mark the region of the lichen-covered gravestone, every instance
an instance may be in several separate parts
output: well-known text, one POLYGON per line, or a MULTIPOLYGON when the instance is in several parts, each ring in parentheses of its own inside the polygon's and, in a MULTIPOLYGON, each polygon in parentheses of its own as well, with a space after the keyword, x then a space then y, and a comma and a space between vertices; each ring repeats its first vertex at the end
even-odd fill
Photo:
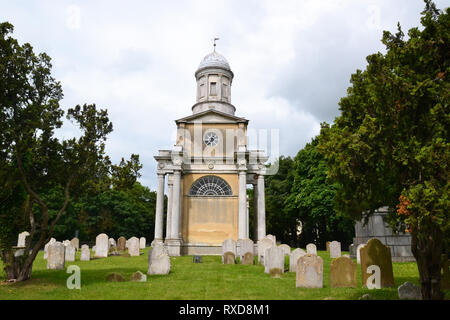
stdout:
POLYGON ((367 267, 374 265, 380 267, 380 277, 381 275, 380 284, 381 288, 390 287, 394 287, 394 280, 392 263, 391 256, 391 252, 389 247, 382 244, 381 241, 375 238, 373 238, 368 241, 366 245, 360 249, 361 261, 362 283, 363 286, 366 286, 367 280, 372 274, 367 272, 367 267))
POLYGON ((239 239, 237 242, 238 249, 241 262, 242 264, 245 254, 250 252, 253 258, 254 252, 254 244, 252 240, 250 239, 239 239))
POLYGON ((357 288, 357 264, 347 257, 339 257, 331 261, 330 270, 330 287, 334 288, 337 287, 350 287, 357 288))
POLYGON ((83 261, 90 261, 90 251, 89 246, 85 244, 81 246, 81 253, 80 260, 83 261))
POLYGON ((254 261, 254 257, 253 253, 249 252, 246 252, 244 255, 244 256, 241 261, 241 264, 248 265, 253 265, 254 261))
POLYGON ((321 257, 314 254, 306 254, 298 259, 296 278, 296 287, 313 288, 323 288, 323 261, 321 257))
POLYGON ((147 276, 141 272, 139 271, 137 271, 131 276, 130 281, 139 282, 146 282, 147 280, 147 276))
POLYGON ((48 243, 44 246, 44 259, 47 259, 48 255, 48 248, 50 245, 51 244, 56 242, 56 239, 55 238, 51 238, 48 243))
POLYGON ((95 253, 95 257, 97 258, 101 258, 108 257, 109 243, 109 237, 104 233, 100 234, 96 237, 96 243, 95 248, 96 246, 95 253))
POLYGON ((55 242, 51 244, 50 244, 48 248, 47 265, 47 269, 56 270, 63 270, 65 267, 65 246, 60 242, 55 242))
POLYGON ((311 243, 306 246, 306 250, 307 254, 312 254, 317 255, 317 249, 315 244, 314 244, 311 243))
POLYGON ((296 272, 298 259, 302 256, 306 255, 306 252, 302 249, 298 248, 294 250, 293 250, 290 255, 289 258, 290 265, 289 270, 291 272, 296 272))
POLYGON ((341 256, 341 243, 337 241, 331 241, 329 245, 330 258, 335 259, 333 258, 337 258, 341 256))
POLYGON ((77 252, 79 249, 79 239, 75 237, 70 241, 71 244, 75 249, 77 252))
POLYGON ((68 261, 72 262, 75 261, 76 251, 75 247, 71 244, 70 244, 65 247, 65 260, 68 261))
POLYGON ((119 238, 117 242, 117 246, 119 251, 125 251, 126 247, 126 238, 122 236, 120 237, 119 238))
POLYGON ((171 266, 170 262, 170 258, 165 247, 161 244, 156 244, 149 250, 148 255, 149 255, 148 262, 149 265, 147 274, 152 275, 156 274, 165 275, 169 273, 171 266))
POLYGON ((258 253, 258 262, 262 264, 264 264, 264 256, 266 249, 271 248, 269 247, 275 246, 275 242, 271 239, 267 238, 263 238, 263 239, 258 241, 258 245, 257 249, 258 253))
POLYGON ((284 272, 284 268, 285 256, 284 252, 282 248, 275 246, 273 246, 266 249, 264 260, 265 269, 264 271, 269 274, 273 277, 280 277, 284 272))
POLYGON ((130 255, 131 256, 139 256, 140 254, 140 247, 139 240, 137 237, 133 237, 129 239, 128 240, 128 252, 130 255))
POLYGON ((422 298, 421 289, 417 286, 409 282, 405 282, 405 283, 398 287, 398 296, 400 300, 422 300, 422 298))
POLYGON ((109 238, 109 245, 110 249, 112 247, 117 247, 117 244, 114 238, 109 238))
POLYGON ((140 249, 145 249, 146 247, 146 238, 144 237, 142 237, 139 239, 140 249))
POLYGON ((280 244, 282 245, 278 246, 281 250, 282 249, 285 255, 290 255, 291 249, 289 245, 285 244, 280 244))
POLYGON ((233 252, 229 251, 228 251, 223 254, 223 264, 235 264, 235 254, 233 252))
POLYGON ((224 261, 225 255, 226 253, 231 252, 236 258, 236 252, 237 254, 236 247, 236 242, 230 238, 228 238, 224 240, 222 244, 222 262, 225 263, 225 259, 224 261))

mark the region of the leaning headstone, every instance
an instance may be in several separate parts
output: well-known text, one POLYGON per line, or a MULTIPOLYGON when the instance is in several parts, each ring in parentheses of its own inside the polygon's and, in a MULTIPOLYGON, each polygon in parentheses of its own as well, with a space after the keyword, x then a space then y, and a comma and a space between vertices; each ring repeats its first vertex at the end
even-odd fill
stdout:
POLYGON ((306 252, 302 249, 298 248, 294 250, 293 250, 290 255, 289 258, 290 264, 289 271, 292 272, 296 272, 298 259, 302 256, 306 255, 306 252))
POLYGON ((48 243, 44 246, 44 259, 47 259, 48 255, 48 248, 50 245, 51 244, 56 242, 56 239, 55 238, 51 238, 48 243))
POLYGON ((356 251, 357 263, 360 264, 361 262, 360 253, 360 249, 364 247, 365 244, 359 244, 357 247, 356 251))
POLYGON ((228 251, 224 253, 223 258, 223 264, 235 264, 235 254, 232 252, 228 251))
POLYGON ((109 241, 109 237, 104 233, 100 234, 96 237, 95 253, 95 257, 98 258, 108 257, 109 241))
POLYGON ((70 241, 71 244, 75 249, 77 252, 79 249, 79 239, 75 237, 70 241))
POLYGON ((307 254, 312 254, 317 255, 317 249, 315 244, 309 243, 306 247, 307 254))
POLYGON ((241 262, 241 264, 243 260, 246 253, 251 253, 251 254, 253 258, 254 252, 254 244, 252 240, 250 239, 239 239, 237 242, 238 249, 241 262))
POLYGON ((29 232, 25 231, 23 232, 18 235, 18 238, 17 247, 25 247, 26 242, 26 238, 30 235, 29 232))
POLYGON ((155 244, 148 252, 149 256, 149 265, 147 274, 151 275, 156 274, 163 274, 161 275, 169 274, 171 266, 170 262, 170 258, 166 250, 163 245, 159 244, 155 244))
POLYGON ((68 261, 75 261, 76 251, 75 247, 71 244, 70 244, 65 247, 65 260, 68 261))
POLYGON ((400 300, 422 300, 422 298, 421 289, 417 286, 409 282, 405 282, 400 286, 398 288, 398 296, 400 300))
POLYGON ((348 257, 339 257, 331 261, 330 270, 330 287, 334 288, 339 287, 350 287, 357 288, 357 264, 348 257))
POLYGON ((224 257, 226 252, 232 252, 235 257, 237 252, 236 249, 236 242, 230 238, 228 238, 224 240, 222 244, 222 256, 224 257))
POLYGON ((290 255, 291 249, 289 245, 285 244, 280 244, 282 245, 278 246, 281 250, 282 249, 285 255, 290 255))
POLYGON ((266 249, 264 260, 266 262, 264 263, 265 267, 265 273, 269 274, 273 277, 280 277, 284 272, 284 268, 285 254, 282 248, 275 246, 266 249))
POLYGON ((367 268, 373 265, 380 267, 380 273, 381 278, 380 284, 381 288, 390 287, 394 287, 394 280, 392 263, 391 256, 391 252, 389 247, 382 244, 381 241, 375 238, 373 238, 368 241, 366 245, 360 249, 361 259, 362 285, 366 287, 367 280, 372 274, 367 272, 367 268))
POLYGON ((313 288, 323 288, 323 261, 321 257, 314 254, 306 254, 298 259, 296 278, 296 287, 313 288))
POLYGON ((128 252, 130 255, 131 256, 138 256, 140 255, 140 251, 139 240, 137 237, 133 237, 128 240, 128 252))
POLYGON ((337 258, 341 256, 341 243, 337 241, 331 241, 329 245, 330 258, 335 259, 333 258, 337 258))
POLYGON ((117 246, 119 251, 125 251, 126 247, 126 238, 124 237, 119 237, 118 241, 117 242, 117 246))
POLYGON ((109 248, 113 247, 117 247, 117 246, 116 242, 114 238, 109 238, 109 248))
POLYGON ((258 241, 258 262, 262 264, 264 264, 264 256, 266 249, 276 245, 274 241, 272 239, 266 238, 261 239, 263 240, 258 241))
POLYGON ((146 282, 147 280, 147 276, 141 272, 140 271, 136 271, 131 277, 130 280, 136 282, 146 282))
POLYGON ((246 252, 243 257, 241 261, 241 264, 246 265, 253 265, 254 261, 254 257, 253 253, 249 252, 246 252))
POLYGON ((65 267, 65 246, 60 242, 55 242, 51 244, 50 244, 48 248, 47 265, 47 269, 56 270, 63 270, 65 267))
POLYGON ((90 259, 90 251, 89 246, 85 244, 81 246, 81 253, 80 260, 83 261, 89 261, 90 259))
POLYGON ((139 239, 140 249, 145 249, 146 247, 146 238, 144 237, 142 237, 139 239))

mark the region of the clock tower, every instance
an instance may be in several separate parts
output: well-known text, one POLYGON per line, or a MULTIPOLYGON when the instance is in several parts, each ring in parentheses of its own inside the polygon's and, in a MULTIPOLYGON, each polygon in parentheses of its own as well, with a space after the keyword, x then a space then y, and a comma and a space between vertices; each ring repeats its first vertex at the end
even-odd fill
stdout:
POLYGON ((222 242, 228 238, 235 240, 249 238, 249 220, 247 208, 247 184, 253 184, 255 191, 255 210, 253 240, 257 241, 266 235, 265 220, 264 180, 266 156, 262 150, 247 150, 247 130, 248 120, 235 115, 236 109, 231 103, 231 87, 234 75, 227 60, 215 50, 204 57, 195 73, 197 94, 196 102, 192 107, 192 115, 176 120, 177 130, 176 142, 172 150, 160 150, 155 159, 158 163, 157 168, 158 179, 154 242, 165 243, 170 255, 194 255, 222 254, 221 249, 222 242), (167 179, 168 206, 164 209, 164 191, 167 179))

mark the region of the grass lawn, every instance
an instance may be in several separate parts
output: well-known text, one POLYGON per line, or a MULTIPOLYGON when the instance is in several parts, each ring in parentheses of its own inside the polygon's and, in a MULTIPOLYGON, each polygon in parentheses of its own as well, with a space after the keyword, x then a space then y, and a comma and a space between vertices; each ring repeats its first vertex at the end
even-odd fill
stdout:
MULTIPOLYGON (((128 257, 116 256, 88 261, 79 261, 80 253, 77 253, 77 262, 66 262, 66 267, 73 264, 78 265, 81 270, 81 290, 69 290, 66 286, 66 280, 71 275, 62 270, 46 270, 46 262, 41 251, 35 261, 31 280, 21 283, 10 284, 0 283, 0 300, 15 299, 44 299, 48 300, 73 299, 129 299, 176 300, 181 299, 204 300, 234 300, 265 299, 269 300, 350 299, 357 299, 367 292, 375 299, 397 299, 397 288, 374 290, 361 288, 361 271, 358 267, 359 288, 330 288, 329 271, 331 260, 327 251, 317 252, 324 259, 324 288, 316 289, 296 288, 295 273, 286 272, 282 278, 272 278, 263 272, 263 265, 222 265, 220 256, 203 256, 203 264, 194 264, 191 256, 171 257, 172 268, 169 275, 148 275, 147 283, 128 282, 131 275, 138 270, 146 274, 148 265, 147 258, 148 247, 139 257, 128 257), (107 274, 114 272, 124 275, 126 282, 106 282, 107 274)), ((394 263, 393 267, 396 287, 407 281, 418 284, 418 273, 416 263, 394 263)), ((0 261, 0 281, 4 280, 3 266, 0 261)), ((446 299, 450 299, 450 291, 446 291, 446 299)))

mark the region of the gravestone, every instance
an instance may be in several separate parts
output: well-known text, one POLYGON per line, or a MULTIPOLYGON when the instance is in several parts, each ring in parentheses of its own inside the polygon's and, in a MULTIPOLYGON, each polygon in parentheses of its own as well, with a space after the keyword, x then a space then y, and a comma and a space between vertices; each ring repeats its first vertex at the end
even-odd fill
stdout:
POLYGON ((365 244, 359 244, 357 247, 356 251, 356 255, 357 263, 360 264, 361 262, 360 253, 360 249, 364 247, 365 244))
POLYGON ((66 246, 70 244, 71 242, 69 240, 65 240, 62 242, 64 246, 66 246))
POLYGON ((165 247, 161 244, 156 244, 148 251, 149 257, 149 265, 147 274, 151 275, 155 274, 159 274, 164 275, 169 273, 171 266, 170 262, 170 258, 165 247))
POLYGON ((235 254, 233 253, 234 252, 228 251, 224 253, 223 258, 223 264, 235 264, 235 254))
POLYGON ((117 247, 117 244, 114 238, 109 238, 109 245, 110 249, 112 247, 117 247))
POLYGON ((106 281, 111 282, 124 282, 125 280, 123 276, 121 274, 117 273, 111 273, 107 275, 106 281))
MULTIPOLYGON (((339 257, 331 261, 330 270, 330 287, 334 288, 339 287, 350 287, 357 288, 357 264, 347 257, 339 257)), ((331 245, 330 248, 331 251, 331 245)))
POLYGON ((126 238, 124 237, 119 237, 118 241, 117 242, 117 246, 119 251, 125 251, 126 247, 126 238))
POLYGON ((56 242, 56 239, 55 238, 51 238, 48 243, 44 246, 44 259, 47 259, 48 255, 48 249, 49 245, 56 242))
POLYGON ((137 282, 146 282, 147 280, 147 276, 141 272, 139 271, 137 271, 131 276, 130 281, 137 282))
POLYGON ((246 252, 244 255, 244 256, 241 261, 242 264, 245 265, 253 265, 254 261, 254 256, 252 252, 246 252))
POLYGON ((128 240, 128 252, 130 255, 131 256, 139 256, 140 254, 140 247, 139 240, 137 237, 133 237, 128 240))
POLYGON ((18 235, 18 238, 17 247, 25 247, 26 242, 26 238, 30 235, 29 232, 25 231, 23 232, 18 235))
POLYGON ((47 265, 47 269, 56 270, 63 270, 65 267, 65 246, 60 242, 55 242, 50 244, 48 248, 47 265))
POLYGON ((250 239, 239 239, 237 242, 238 249, 241 262, 241 264, 243 260, 246 253, 251 253, 253 257, 254 253, 254 244, 252 240, 250 239))
POLYGON ((146 247, 146 238, 144 237, 142 237, 139 239, 140 249, 145 249, 146 247))
POLYGON ((398 296, 400 300, 422 300, 422 298, 421 289, 417 286, 407 281, 400 286, 398 288, 398 296))
POLYGON ((281 250, 282 249, 285 255, 290 255, 291 249, 289 245, 285 244, 280 244, 282 245, 278 246, 281 250))
POLYGON ((90 251, 89 246, 85 244, 81 246, 81 255, 80 260, 83 261, 89 261, 90 259, 90 251))
POLYGON ((267 238, 272 240, 275 245, 276 245, 276 236, 270 234, 268 235, 267 235, 263 238, 267 238))
POLYGON ((273 277, 280 277, 284 272, 285 253, 284 252, 282 248, 275 246, 273 246, 266 249, 264 260, 265 272, 269 274, 273 277))
POLYGON ((391 253, 390 248, 382 244, 380 240, 374 238, 369 240, 365 246, 360 249, 361 259, 362 285, 366 287, 367 279, 372 275, 369 273, 367 273, 367 267, 374 265, 380 267, 381 277, 381 283, 380 281, 381 288, 390 287, 394 287, 394 280, 392 264, 391 253))
POLYGON ((75 261, 76 251, 75 247, 71 244, 70 244, 65 247, 65 261, 69 261, 71 262, 75 261))
POLYGON ((296 276, 296 287, 311 288, 323 288, 323 261, 321 257, 314 254, 306 254, 298 259, 297 269, 296 276))
POLYGON ((307 254, 312 254, 317 255, 317 249, 315 244, 314 244, 311 243, 306 246, 306 250, 307 254))
POLYGON ((262 264, 264 264, 264 256, 266 249, 276 245, 274 241, 271 239, 267 238, 263 238, 263 239, 258 241, 258 245, 257 249, 258 253, 258 262, 262 264))
POLYGON ((96 237, 95 253, 95 257, 98 258, 108 257, 109 241, 109 237, 104 233, 100 234, 96 237))
POLYGON ((333 258, 337 258, 341 256, 341 243, 337 241, 331 241, 329 245, 330 258, 335 259, 333 258))
POLYGON ((298 248, 294 250, 293 250, 290 255, 289 258, 290 265, 289 270, 291 272, 296 272, 298 259, 302 256, 306 255, 306 252, 302 249, 298 248))
MULTIPOLYGON (((224 257, 226 252, 232 252, 236 258, 236 252, 237 254, 236 247, 236 242, 230 238, 228 238, 224 240, 222 244, 222 257, 224 257)), ((223 260, 222 258, 222 262, 224 262, 223 260)))
POLYGON ((70 241, 70 243, 75 249, 77 252, 79 249, 79 239, 75 237, 70 241))

